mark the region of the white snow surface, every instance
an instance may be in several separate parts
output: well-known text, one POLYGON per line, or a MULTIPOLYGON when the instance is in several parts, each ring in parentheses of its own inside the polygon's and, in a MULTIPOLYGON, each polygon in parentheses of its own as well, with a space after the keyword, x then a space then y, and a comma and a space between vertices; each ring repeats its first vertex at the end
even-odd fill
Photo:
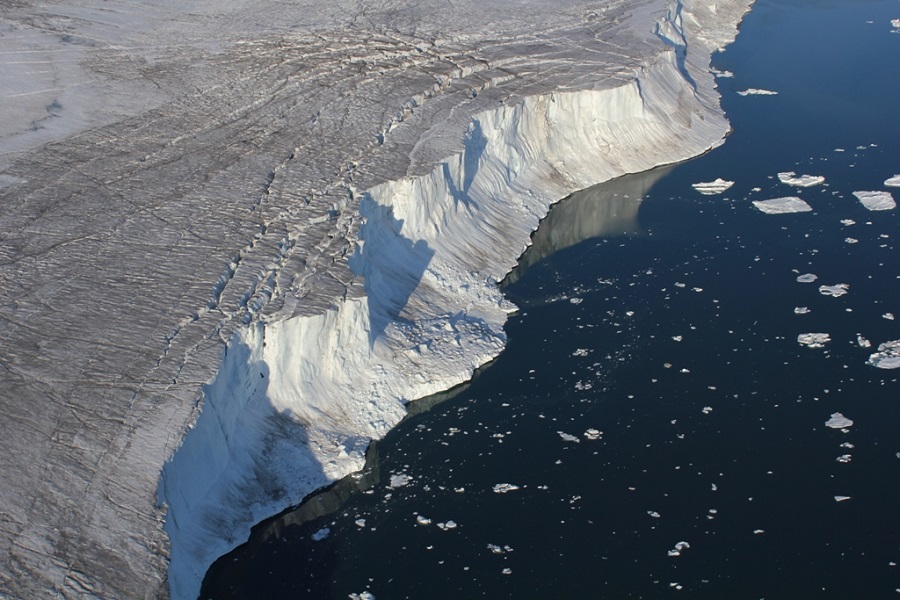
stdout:
POLYGON ((784 197, 769 200, 753 201, 753 205, 762 212, 766 214, 785 214, 811 211, 812 209, 806 202, 797 197, 784 197))
POLYGON ((0 595, 194 598, 211 561, 245 540, 252 525, 363 466, 365 448, 403 418, 406 403, 459 383, 502 350, 509 305, 496 286, 529 242, 529 235, 554 201, 591 184, 694 156, 720 144, 728 129, 709 68, 709 55, 731 41, 750 0, 609 2, 382 3, 197 0, 189 9, 143 0, 89 0, 75 4, 6 3, 0 11, 8 35, 1 38, 4 93, 0 101, 0 311, 5 339, 0 350, 3 475, 0 595))
POLYGON ((864 207, 871 211, 878 211, 891 210, 896 207, 896 203, 891 193, 884 191, 855 191, 853 193, 864 207))

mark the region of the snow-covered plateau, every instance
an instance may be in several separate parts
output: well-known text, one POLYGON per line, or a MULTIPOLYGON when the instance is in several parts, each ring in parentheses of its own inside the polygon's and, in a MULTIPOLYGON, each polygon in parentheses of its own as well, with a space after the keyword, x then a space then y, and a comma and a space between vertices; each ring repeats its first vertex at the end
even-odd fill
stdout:
POLYGON ((144 0, 88 0, 74 4, 22 1, 0 6, 0 206, 0 474, 0 597, 196 598, 208 565, 245 539, 254 523, 299 502, 309 493, 363 467, 365 448, 404 417, 406 403, 460 383, 502 350, 509 305, 497 289, 553 201, 592 184, 698 155, 720 143, 728 131, 709 64, 711 54, 731 41, 752 0, 722 0, 411 2, 197 0, 189 8, 144 0))

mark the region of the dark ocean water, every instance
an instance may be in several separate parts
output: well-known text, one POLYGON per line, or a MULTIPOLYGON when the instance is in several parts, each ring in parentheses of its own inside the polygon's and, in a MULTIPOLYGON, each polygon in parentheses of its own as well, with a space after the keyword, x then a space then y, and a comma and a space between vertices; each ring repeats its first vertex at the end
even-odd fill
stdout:
POLYGON ((866 364, 881 342, 900 339, 900 271, 898 210, 867 211, 851 192, 888 189, 882 183, 900 169, 900 34, 891 33, 890 19, 900 18, 900 1, 758 1, 736 42, 713 60, 717 68, 735 73, 718 81, 734 131, 723 146, 691 162, 602 185, 557 205, 535 237, 535 244, 506 283, 506 294, 522 308, 508 323, 509 348, 467 386, 424 405, 373 449, 370 470, 300 509, 259 526, 251 542, 215 563, 204 584, 204 598, 342 598, 368 591, 377 598, 728 598, 896 598, 900 589, 900 373, 866 364), (794 195, 811 204, 812 212, 766 216, 751 201, 794 195), (825 184, 807 188, 785 186, 775 175, 783 171, 826 176, 825 184), (702 196, 690 184, 720 178, 736 182, 722 195, 702 196), (809 348, 797 342, 803 333, 829 333, 825 348, 809 348), (843 431, 824 425, 838 411, 854 422, 843 431), (848 284, 842 297, 822 295, 819 285, 848 284), (776 96, 739 96, 747 87, 778 91, 776 96), (813 284, 796 281, 807 272, 819 277, 813 284))

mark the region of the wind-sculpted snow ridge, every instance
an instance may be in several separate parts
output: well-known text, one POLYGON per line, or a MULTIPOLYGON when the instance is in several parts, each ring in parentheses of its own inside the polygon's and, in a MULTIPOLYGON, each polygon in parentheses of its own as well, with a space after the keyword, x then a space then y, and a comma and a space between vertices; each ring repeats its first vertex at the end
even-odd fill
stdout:
POLYGON ((571 0, 548 7, 528 2, 446 6, 438 19, 422 4, 375 7, 298 5, 294 15, 254 4, 199 2, 189 18, 148 4, 105 2, 37 14, 19 5, 7 9, 15 52, 44 52, 51 72, 68 58, 121 109, 112 117, 67 89, 17 87, 33 122, 4 122, 5 169, 0 180, 0 316, 4 331, 0 348, 3 463, 0 593, 18 596, 195 597, 210 562, 245 539, 253 523, 300 501, 308 493, 362 467, 365 448, 403 418, 405 403, 460 383, 503 349, 505 316, 514 308, 500 294, 496 283, 512 268, 549 205, 580 187, 687 158, 719 144, 728 130, 708 67, 710 53, 731 40, 749 1, 590 4, 571 0), (133 107, 112 91, 153 89, 133 107), (54 129, 32 136, 48 112, 54 129), (134 25, 131 10, 156 26, 134 25))

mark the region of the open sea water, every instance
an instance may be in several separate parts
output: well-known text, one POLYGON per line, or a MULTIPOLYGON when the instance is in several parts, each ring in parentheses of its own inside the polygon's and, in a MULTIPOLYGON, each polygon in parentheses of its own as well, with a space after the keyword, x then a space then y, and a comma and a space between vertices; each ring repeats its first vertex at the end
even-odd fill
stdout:
POLYGON ((900 191, 884 183, 900 171, 900 37, 890 22, 900 17, 899 0, 758 0, 735 43, 714 58, 714 67, 734 74, 717 80, 734 131, 721 147, 695 160, 597 186, 558 204, 535 235, 533 245, 503 286, 520 310, 508 323, 509 348, 465 387, 410 407, 415 413, 372 449, 368 469, 293 511, 258 526, 251 541, 214 564, 204 583, 202 598, 431 598, 897 598, 900 592, 900 370, 878 368, 869 361, 882 343, 900 339, 900 271, 898 209, 869 211, 853 191, 900 191), (752 201, 798 196, 813 210, 794 214, 765 214, 752 201), (780 182, 778 172, 824 176, 824 183, 802 188, 780 182), (703 196, 691 184, 721 178, 735 183, 725 192, 703 196), (797 341, 809 332, 818 335, 819 348, 797 341), (778 93, 739 95, 749 88, 778 93))

